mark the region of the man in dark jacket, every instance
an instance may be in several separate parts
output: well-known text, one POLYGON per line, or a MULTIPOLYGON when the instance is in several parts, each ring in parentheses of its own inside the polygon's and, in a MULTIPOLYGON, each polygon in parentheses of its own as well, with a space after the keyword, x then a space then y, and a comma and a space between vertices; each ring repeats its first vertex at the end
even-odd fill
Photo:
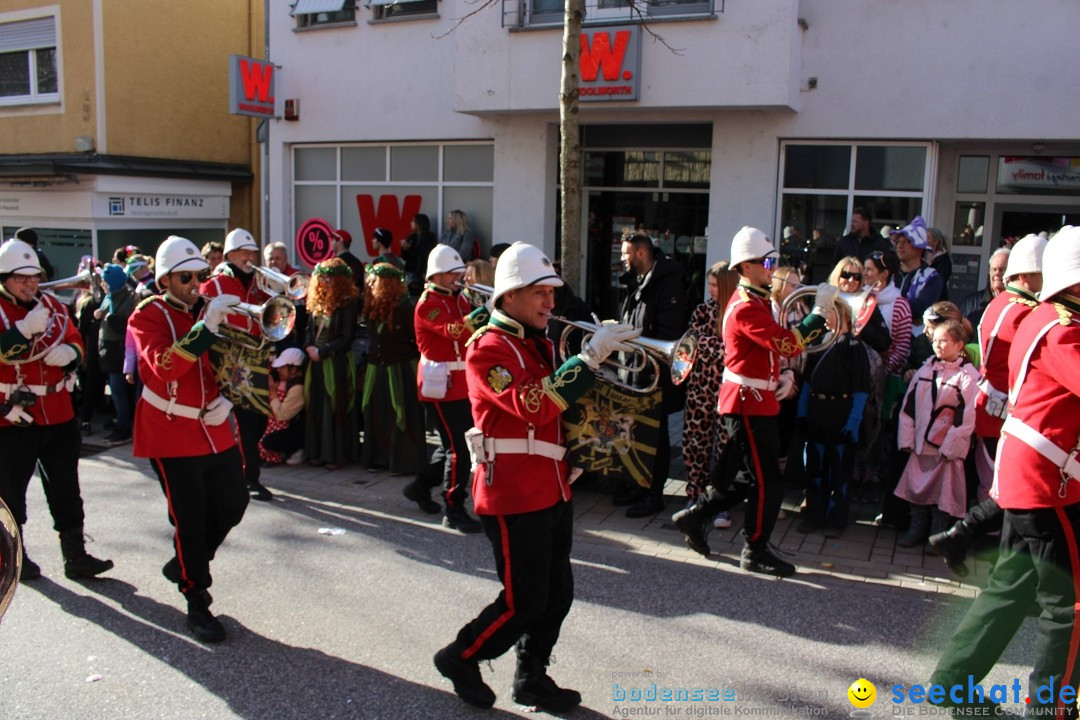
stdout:
POLYGON ((832 263, 834 267, 843 257, 853 256, 858 257, 863 263, 873 251, 888 251, 893 249, 888 239, 873 231, 871 213, 863 207, 856 207, 853 211, 850 223, 851 232, 838 240, 834 250, 832 263))
MULTIPOLYGON (((675 261, 658 256, 650 238, 643 234, 637 234, 622 242, 622 261, 627 271, 621 278, 629 291, 621 312, 621 321, 641 331, 643 337, 664 340, 678 340, 688 328, 686 293, 683 270, 675 261)), ((634 518, 651 516, 664 508, 663 494, 670 463, 670 442, 667 423, 669 413, 680 408, 682 395, 676 393, 668 372, 662 367, 660 382, 663 400, 658 409, 659 434, 649 492, 636 487, 615 497, 615 505, 630 505, 626 516, 634 518)), ((642 386, 652 382, 651 370, 647 369, 630 378, 635 385, 642 386)))

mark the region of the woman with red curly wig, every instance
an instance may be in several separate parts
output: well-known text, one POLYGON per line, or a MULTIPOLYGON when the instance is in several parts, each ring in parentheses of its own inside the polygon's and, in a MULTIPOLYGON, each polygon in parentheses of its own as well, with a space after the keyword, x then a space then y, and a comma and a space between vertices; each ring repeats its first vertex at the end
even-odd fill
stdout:
POLYGON ((358 453, 358 430, 355 404, 356 366, 352 348, 358 310, 359 291, 354 283, 352 270, 341 258, 335 258, 318 263, 312 275, 306 301, 309 316, 305 351, 310 360, 305 380, 305 396, 308 415, 305 442, 305 452, 310 462, 335 470, 356 460, 358 453))
POLYGON ((409 303, 404 271, 389 263, 379 263, 369 267, 366 275, 363 308, 370 341, 363 387, 362 404, 364 435, 362 462, 368 469, 385 468, 395 475, 417 475, 425 464, 426 454, 423 410, 418 401, 415 380, 420 353, 417 346, 413 321, 413 306, 409 303))

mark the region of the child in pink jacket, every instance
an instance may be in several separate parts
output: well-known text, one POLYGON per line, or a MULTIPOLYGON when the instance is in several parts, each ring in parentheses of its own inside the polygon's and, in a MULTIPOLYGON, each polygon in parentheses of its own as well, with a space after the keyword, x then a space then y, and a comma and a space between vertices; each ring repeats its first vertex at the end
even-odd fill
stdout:
POLYGON ((913 547, 924 542, 930 533, 945 529, 966 513, 966 481, 964 461, 970 446, 975 420, 975 404, 979 374, 968 358, 963 346, 971 336, 971 323, 963 319, 944 321, 933 330, 932 343, 934 357, 927 359, 912 378, 903 401, 898 437, 900 450, 911 452, 895 494, 910 503, 911 523, 908 530, 897 543, 902 547, 913 547))

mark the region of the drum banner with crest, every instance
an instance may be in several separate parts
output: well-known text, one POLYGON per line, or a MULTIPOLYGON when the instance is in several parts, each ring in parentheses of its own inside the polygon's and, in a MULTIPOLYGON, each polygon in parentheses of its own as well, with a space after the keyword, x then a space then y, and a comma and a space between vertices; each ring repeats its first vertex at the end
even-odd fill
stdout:
POLYGON ((269 416, 269 365, 274 346, 270 343, 257 350, 240 343, 252 343, 255 338, 248 333, 222 324, 219 330, 220 336, 210 350, 210 358, 215 380, 221 393, 237 407, 253 410, 269 416))
POLYGON ((646 394, 632 393, 607 383, 596 383, 592 389, 564 412, 563 423, 570 464, 587 472, 607 476, 620 476, 634 480, 640 487, 649 488, 659 436, 662 390, 658 389, 646 394))

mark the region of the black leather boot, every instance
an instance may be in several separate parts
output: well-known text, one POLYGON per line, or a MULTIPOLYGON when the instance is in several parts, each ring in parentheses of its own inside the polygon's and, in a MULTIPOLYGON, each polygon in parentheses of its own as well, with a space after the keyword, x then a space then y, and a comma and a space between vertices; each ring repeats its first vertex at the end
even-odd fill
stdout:
POLYGON ((434 663, 439 672, 453 683, 455 693, 466 702, 479 708, 489 708, 493 706, 496 696, 489 686, 483 682, 478 661, 464 659, 456 646, 452 644, 437 652, 434 657, 434 663))
POLYGON ((205 643, 213 643, 220 642, 226 639, 227 635, 224 625, 211 612, 209 607, 213 600, 206 590, 198 590, 186 594, 188 607, 187 618, 187 625, 198 641, 205 643))
POLYGON ((752 545, 746 544, 741 552, 740 563, 741 569, 751 572, 771 575, 783 578, 793 576, 796 572, 796 567, 775 555, 766 543, 752 545))
POLYGON ((432 499, 430 488, 424 476, 418 475, 413 481, 404 486, 402 492, 404 496, 411 501, 415 502, 423 512, 430 514, 437 514, 443 509, 436 501, 432 499))
POLYGON ((522 705, 538 707, 553 713, 566 713, 580 704, 582 699, 580 693, 571 689, 560 688, 546 673, 547 661, 524 652, 519 652, 512 696, 515 702, 522 705))
POLYGON ((85 549, 84 531, 82 527, 80 527, 59 532, 62 553, 65 561, 65 576, 71 579, 86 578, 92 578, 114 567, 114 563, 110 560, 100 560, 88 554, 85 549))
POLYGON ((675 513, 672 517, 673 522, 680 531, 684 534, 686 543, 690 548, 706 557, 711 553, 707 540, 707 528, 711 523, 711 513, 706 511, 703 501, 699 498, 698 502, 693 506, 675 513))
POLYGON ((906 548, 914 547, 922 544, 926 539, 928 534, 929 526, 930 506, 911 505, 910 510, 911 521, 908 530, 900 538, 897 542, 898 546, 906 548))
POLYGON ((931 535, 928 541, 932 548, 940 554, 949 568, 960 577, 966 577, 969 571, 965 563, 966 556, 969 549, 976 539, 970 529, 965 520, 960 520, 944 531, 931 535))
POLYGON ((23 532, 22 527, 19 527, 20 533, 22 554, 20 572, 20 582, 41 577, 41 569, 36 563, 29 558, 26 552, 25 534, 23 532))

